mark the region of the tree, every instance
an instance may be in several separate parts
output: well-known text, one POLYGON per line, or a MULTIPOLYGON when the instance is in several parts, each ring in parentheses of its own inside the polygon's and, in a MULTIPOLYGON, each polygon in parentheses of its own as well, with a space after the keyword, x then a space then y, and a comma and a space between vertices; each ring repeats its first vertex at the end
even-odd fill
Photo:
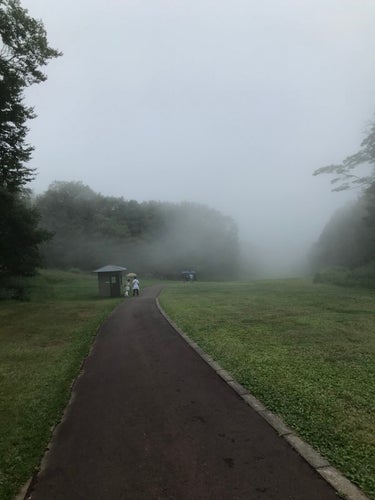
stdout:
POLYGON ((28 131, 27 122, 36 116, 32 107, 26 106, 23 101, 23 92, 26 87, 46 80, 46 75, 41 72, 40 67, 46 65, 48 60, 62 54, 48 46, 46 32, 41 21, 31 18, 26 10, 21 7, 19 0, 0 0, 0 186, 12 192, 18 191, 27 183, 34 178, 35 170, 25 165, 31 158, 33 147, 26 143, 26 136, 28 131))
POLYGON ((368 187, 375 183, 375 120, 370 126, 367 135, 361 144, 361 149, 356 153, 345 158, 341 164, 334 164, 322 167, 314 171, 313 175, 318 175, 324 173, 333 174, 336 176, 331 180, 331 184, 334 186, 333 191, 340 191, 348 189, 351 187, 368 187), (367 175, 361 176, 354 173, 357 168, 362 165, 365 166, 369 166, 370 171, 367 175))
POLYGON ((2 190, 0 198, 0 211, 2 215, 0 219, 0 278, 4 279, 15 276, 28 276, 33 275, 36 267, 40 265, 41 261, 39 250, 39 244, 43 241, 47 240, 51 235, 46 231, 38 227, 39 221, 39 215, 35 207, 30 206, 29 201, 24 195, 18 195, 2 190))
POLYGON ((54 233, 54 238, 41 248, 46 264, 52 267, 68 268, 93 269, 107 263, 116 263, 143 273, 154 274, 160 276, 178 276, 181 270, 193 268, 198 272, 200 279, 213 278, 236 278, 238 273, 239 251, 237 229, 233 220, 206 206, 190 203, 177 204, 157 202, 138 203, 137 201, 104 196, 94 192, 89 187, 77 182, 54 182, 45 193, 37 197, 36 202, 44 228, 54 233))
POLYGON ((30 204, 26 194, 26 184, 34 178, 36 170, 27 166, 34 148, 25 142, 28 130, 27 122, 36 116, 32 107, 26 105, 23 101, 23 92, 28 86, 47 80, 40 68, 49 60, 61 54, 48 46, 46 34, 42 22, 31 18, 26 10, 21 7, 19 0, 0 0, 0 211, 1 215, 0 228, 0 281, 4 286, 4 279, 14 276, 25 276, 33 274, 40 263, 39 244, 48 239, 49 235, 38 227, 39 219, 37 212, 30 204))
POLYGON ((315 254, 321 256, 314 259, 321 264, 361 265, 375 260, 375 120, 369 126, 366 136, 362 142, 360 150, 356 153, 345 158, 341 164, 322 167, 315 171, 314 175, 326 173, 335 175, 331 182, 334 187, 332 191, 341 191, 356 187, 362 188, 360 195, 356 204, 349 207, 339 215, 336 215, 324 230, 314 250, 315 254), (357 169, 362 166, 367 168, 367 175, 357 175, 357 169), (341 220, 341 225, 337 223, 341 220))
POLYGON ((374 254, 374 245, 372 241, 372 234, 365 220, 368 213, 368 209, 366 201, 363 196, 360 199, 345 206, 335 212, 324 228, 318 240, 313 246, 310 253, 310 263, 314 271, 333 266, 342 266, 352 268, 365 265, 373 260, 374 254))

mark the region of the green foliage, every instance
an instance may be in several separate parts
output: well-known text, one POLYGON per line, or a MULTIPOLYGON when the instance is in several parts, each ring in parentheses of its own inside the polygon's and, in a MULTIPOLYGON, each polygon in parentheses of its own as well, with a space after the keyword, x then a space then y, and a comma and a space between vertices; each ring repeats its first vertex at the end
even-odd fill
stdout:
POLYGON ((335 176, 330 182, 334 186, 333 191, 342 191, 356 186, 363 187, 367 187, 375 182, 375 121, 370 126, 367 135, 361 144, 361 149, 356 153, 345 158, 341 164, 334 164, 319 168, 315 171, 313 175, 319 175, 323 173, 332 174, 335 176), (362 165, 368 165, 371 170, 367 175, 356 175, 354 172, 362 165))
POLYGON ((330 182, 334 186, 333 191, 340 191, 355 187, 362 187, 360 199, 354 204, 336 213, 324 229, 318 241, 313 247, 310 254, 311 266, 314 271, 319 271, 315 279, 324 282, 332 282, 352 286, 362 286, 373 287, 373 280, 371 263, 375 261, 375 120, 370 126, 366 136, 361 145, 361 149, 356 153, 347 157, 340 165, 329 165, 315 170, 314 175, 325 173, 336 175, 330 182), (366 167, 370 171, 365 175, 359 175, 355 174, 360 166, 366 167), (337 270, 337 266, 350 267, 350 270, 337 270), (320 271, 328 266, 334 268, 320 273, 320 271), (360 268, 355 271, 351 268, 360 268), (364 276, 364 272, 369 274, 364 276))
POLYGON ((100 323, 119 302, 119 299, 98 299, 97 282, 96 276, 79 273, 64 273, 60 271, 44 271, 36 276, 22 279, 29 292, 29 302, 0 301, 0 398, 1 402, 0 421, 0 500, 11 500, 38 466, 51 436, 51 429, 59 420, 69 398, 72 381, 77 375, 84 358, 100 323))
MULTIPOLYGON (((335 175, 331 182, 334 187, 332 191, 341 191, 355 187, 362 187, 361 195, 357 203, 336 213, 324 229, 318 241, 314 246, 311 253, 312 268, 316 270, 328 266, 340 266, 361 267, 375 261, 375 120, 370 126, 366 136, 361 145, 361 149, 356 153, 347 157, 340 165, 329 165, 315 170, 314 175, 325 173, 335 175), (367 175, 358 175, 358 169, 362 166, 368 169, 367 175)), ((351 282, 355 283, 358 281, 351 271, 345 279, 342 272, 339 276, 332 277, 333 270, 328 273, 326 272, 319 279, 329 280, 334 279, 336 283, 343 281, 347 284, 351 282)), ((372 277, 368 277, 367 282, 371 284, 372 277)), ((362 284, 365 280, 359 280, 362 284)))
POLYGON ((0 219, 0 287, 12 288, 12 282, 10 278, 18 276, 26 276, 31 275, 35 272, 35 268, 40 265, 39 245, 50 237, 49 233, 44 230, 39 229, 39 216, 35 208, 31 207, 26 196, 19 195, 0 188, 0 212, 2 215, 0 219))
POLYGON ((375 494, 374 446, 373 421, 375 394, 375 385, 371 383, 375 375, 375 291, 314 284, 307 280, 270 280, 250 283, 193 283, 188 285, 169 285, 160 297, 161 305, 171 318, 195 341, 270 409, 282 416, 285 421, 325 456, 350 479, 356 483, 373 498, 375 494))
POLYGON ((28 120, 35 117, 33 108, 25 106, 23 102, 23 92, 26 87, 44 81, 47 77, 41 72, 40 67, 46 65, 49 59, 56 57, 61 54, 48 46, 46 35, 42 22, 29 17, 27 10, 21 7, 19 0, 0 0, 0 34, 1 38, 0 61, 0 173, 0 187, 13 192, 19 190, 34 177, 34 170, 25 165, 30 159, 33 148, 25 142, 28 129, 26 124, 28 120))
POLYGON ((38 217, 35 209, 28 204, 25 196, 22 196, 26 184, 33 179, 35 171, 26 165, 31 157, 33 148, 25 142, 28 130, 27 121, 35 117, 33 108, 26 106, 23 101, 23 93, 26 87, 43 81, 47 78, 40 69, 49 60, 61 54, 48 46, 46 35, 42 22, 31 18, 26 10, 21 7, 19 0, 0 0, 0 176, 0 232, 1 236, 0 247, 0 290, 13 290, 16 295, 22 296, 22 292, 14 283, 14 276, 26 276, 32 274, 40 262, 38 245, 47 239, 47 232, 38 228, 38 217))
POLYGON ((354 268, 357 267, 362 267, 375 261, 375 184, 373 184, 364 191, 358 200, 337 211, 324 228, 318 240, 311 249, 310 256, 311 267, 313 271, 320 271, 328 267, 337 267, 337 266, 354 268))
POLYGON ((375 247, 375 182, 365 190, 362 198, 365 211, 364 221, 369 231, 372 245, 375 247))
POLYGON ((314 283, 328 283, 343 286, 362 287, 375 289, 375 263, 373 262, 366 265, 351 269, 343 267, 336 267, 322 270, 315 274, 314 279, 314 283))
POLYGON ((67 269, 74 267, 90 270, 108 263, 119 264, 143 274, 174 278, 185 268, 193 268, 197 271, 199 278, 208 278, 236 276, 239 256, 237 230, 233 220, 206 206, 190 203, 175 204, 155 202, 139 203, 133 200, 102 196, 81 183, 69 182, 54 182, 45 193, 37 198, 36 205, 42 216, 42 225, 54 234, 54 238, 42 248, 47 266, 67 269))

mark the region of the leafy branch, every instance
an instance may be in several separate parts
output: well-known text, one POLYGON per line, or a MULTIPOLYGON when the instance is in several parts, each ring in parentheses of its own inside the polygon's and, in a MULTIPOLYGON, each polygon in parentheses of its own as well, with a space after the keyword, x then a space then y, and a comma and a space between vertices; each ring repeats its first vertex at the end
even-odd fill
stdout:
POLYGON ((375 182, 375 120, 370 126, 369 130, 367 135, 361 144, 361 149, 356 153, 345 158, 341 164, 333 164, 322 167, 314 171, 313 175, 328 174, 332 174, 336 176, 330 181, 334 187, 331 191, 341 191, 357 187, 368 187, 375 182), (355 169, 362 165, 371 167, 368 175, 362 176, 357 175, 354 173, 355 169))

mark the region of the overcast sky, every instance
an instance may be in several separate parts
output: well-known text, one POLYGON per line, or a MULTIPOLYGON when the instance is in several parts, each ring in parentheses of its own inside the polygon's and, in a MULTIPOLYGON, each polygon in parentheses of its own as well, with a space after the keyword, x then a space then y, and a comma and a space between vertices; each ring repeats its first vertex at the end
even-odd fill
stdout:
POLYGON ((295 258, 315 240, 335 209, 357 195, 353 192, 340 194, 330 192, 329 176, 312 177, 313 169, 341 160, 358 149, 366 128, 375 111, 375 0, 64 0, 20 0, 32 16, 43 20, 51 45, 65 54, 47 66, 48 82, 29 88, 28 99, 39 116, 31 124, 30 141, 36 148, 32 165, 40 172, 32 187, 37 192, 43 192, 53 180, 82 181, 97 192, 136 200, 193 201, 207 204, 234 218, 238 224, 241 238, 254 241, 259 251, 283 263, 286 255, 295 258))

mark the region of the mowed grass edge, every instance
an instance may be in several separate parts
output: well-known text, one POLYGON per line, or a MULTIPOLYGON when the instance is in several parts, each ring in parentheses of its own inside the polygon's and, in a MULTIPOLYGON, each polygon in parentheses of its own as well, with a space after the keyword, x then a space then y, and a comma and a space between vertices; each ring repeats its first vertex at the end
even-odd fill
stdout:
POLYGON ((6 301, 0 302, 0 396, 1 403, 0 414, 0 500, 10 500, 30 477, 38 465, 51 436, 52 430, 61 417, 64 408, 69 400, 72 382, 76 377, 98 329, 102 322, 118 304, 121 299, 98 299, 96 276, 77 273, 68 273, 57 271, 44 271, 40 276, 30 279, 31 298, 28 302, 6 301))
POLYGON ((159 298, 161 306, 174 322, 253 394, 265 403, 269 409, 278 414, 308 442, 371 497, 375 499, 375 463, 373 422, 375 394, 375 292, 370 290, 311 284, 310 280, 295 279, 238 283, 190 283, 168 286, 159 298))

